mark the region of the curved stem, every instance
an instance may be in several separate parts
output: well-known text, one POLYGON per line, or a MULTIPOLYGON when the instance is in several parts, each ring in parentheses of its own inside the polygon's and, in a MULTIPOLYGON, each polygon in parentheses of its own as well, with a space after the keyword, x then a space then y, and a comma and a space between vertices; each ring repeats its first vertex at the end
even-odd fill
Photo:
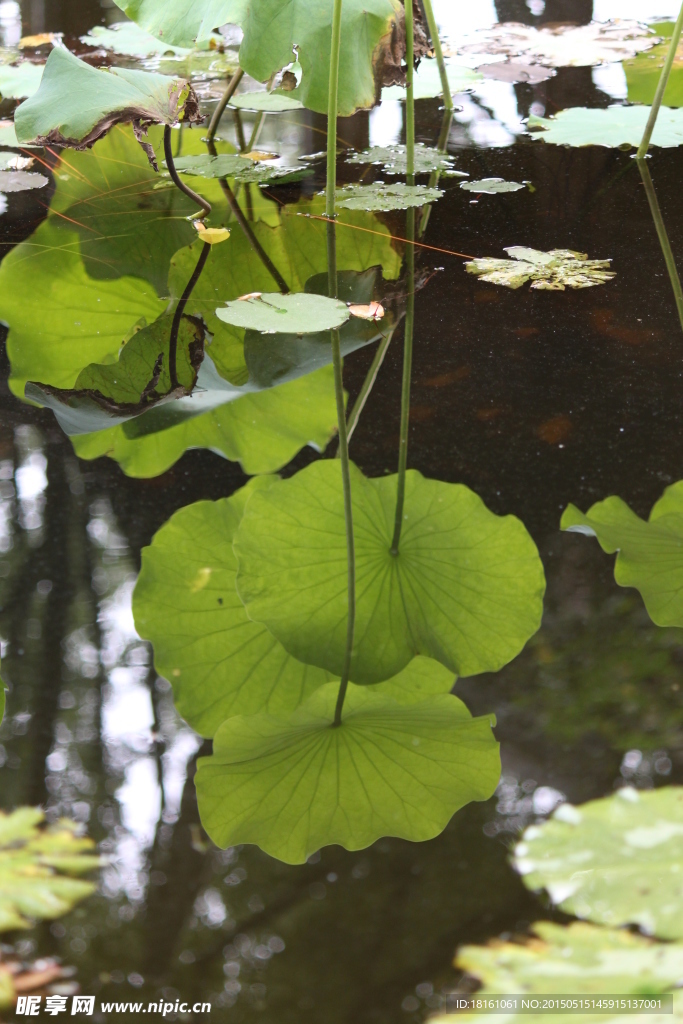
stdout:
POLYGON ((171 128, 165 125, 164 136, 164 148, 166 165, 173 181, 175 185, 204 211, 200 218, 202 218, 211 213, 212 208, 209 202, 189 188, 184 182, 182 182, 175 167, 171 142, 171 128))
MULTIPOLYGON (((347 441, 350 442, 364 408, 372 390, 392 339, 396 328, 394 328, 381 339, 370 367, 352 410, 347 420, 347 441)), ((340 448, 338 447, 336 457, 340 458, 340 448)))
POLYGON ((180 386, 177 376, 177 346, 180 324, 185 309, 193 291, 204 269, 211 248, 210 244, 204 242, 201 254, 193 273, 179 301, 174 314, 171 331, 169 347, 169 372, 172 390, 180 386))
POLYGON ((669 275, 681 324, 683 328, 683 290, 659 204, 647 163, 644 158, 638 158, 637 163, 640 171, 658 236, 669 275))
POLYGON ((335 217, 336 186, 337 132, 338 90, 341 38, 342 0, 334 0, 328 100, 327 174, 326 195, 326 214, 330 219, 335 217))
POLYGON ((645 157, 648 151, 653 133, 677 51, 683 29, 683 3, 677 21, 674 28, 668 53, 659 81, 646 127, 640 146, 636 156, 641 159, 645 157))
POLYGON ((450 111, 454 110, 453 100, 442 48, 437 25, 432 6, 431 0, 422 0, 431 40, 438 66, 443 90, 445 108, 450 111))
POLYGON ((230 100, 234 94, 244 75, 242 68, 239 68, 230 81, 223 96, 214 111, 210 121, 207 136, 208 141, 212 141, 214 138, 223 114, 230 100))
MULTIPOLYGON (((390 551, 393 556, 398 556, 403 521, 405 494, 405 478, 407 465, 411 386, 415 301, 415 250, 413 244, 409 244, 406 254, 407 280, 408 288, 405 329, 403 375, 402 388, 398 478, 394 534, 390 551)), ((415 208, 407 210, 407 237, 412 243, 415 235, 415 208)))

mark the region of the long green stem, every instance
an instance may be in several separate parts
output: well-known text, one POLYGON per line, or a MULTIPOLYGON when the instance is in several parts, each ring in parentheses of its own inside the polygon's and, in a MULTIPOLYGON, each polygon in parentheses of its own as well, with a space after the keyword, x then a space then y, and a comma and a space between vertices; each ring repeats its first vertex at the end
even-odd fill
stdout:
POLYGON ((244 74, 243 70, 239 68, 230 81, 223 96, 214 111, 208 128, 207 139, 211 142, 214 138, 223 114, 230 100, 234 94, 242 79, 244 74))
MULTIPOLYGON (((441 129, 439 139, 437 143, 437 148, 440 153, 447 153, 448 140, 454 116, 454 110, 452 107, 444 110, 441 129)), ((431 215, 433 204, 430 203, 424 208, 418 233, 419 239, 423 238, 427 228, 431 215)), ((434 188, 438 186, 441 176, 441 172, 437 170, 430 175, 429 187, 434 188)))
MULTIPOLYGON (((396 328, 394 328, 383 336, 377 348, 372 362, 352 410, 347 419, 347 441, 350 442, 364 408, 372 390, 394 334, 396 328)), ((339 458, 341 450, 339 446, 335 457, 339 458)))
MULTIPOLYGON (((342 723, 342 712, 350 676, 355 628, 355 549, 351 490, 350 467, 343 383, 343 376, 339 330, 334 330, 331 334, 343 491, 347 553, 347 588, 348 606, 346 647, 342 674, 332 727, 338 728, 342 723)), ((334 222, 336 211, 336 158, 337 122, 342 11, 342 0, 334 0, 331 47, 329 85, 326 202, 328 265, 328 293, 331 298, 336 298, 338 293, 336 247, 336 232, 334 222)))
POLYGON ((391 555, 398 556, 399 546, 403 522, 405 495, 405 479, 407 464, 413 345, 415 301, 415 248, 413 243, 415 236, 415 208, 407 210, 407 237, 409 242, 406 253, 407 283, 408 289, 405 328, 404 354, 401 409, 398 479, 394 534, 391 547, 391 555))
POLYGON ((211 214, 212 208, 210 203, 187 186, 180 178, 175 167, 172 149, 172 143, 171 128, 165 125, 164 134, 164 145, 166 166, 175 185, 186 195, 202 208, 203 212, 199 219, 211 214))
POLYGON ((650 208, 657 232, 670 279, 682 328, 683 328, 683 290, 659 204, 647 163, 644 158, 637 161, 646 192, 650 208))
POLYGON ((204 242, 199 259, 191 277, 177 305, 172 323, 169 347, 169 373, 172 392, 180 386, 177 375, 177 345, 181 320, 188 302, 204 269, 211 250, 211 244, 204 242))
POLYGON ((451 91, 437 24, 433 11, 431 0, 423 0, 423 6, 427 20, 429 33, 434 50, 439 70, 443 90, 444 100, 444 105, 447 110, 453 111, 454 107, 451 91))
POLYGON ((666 60, 661 74, 643 137, 636 156, 641 159, 645 157, 648 151, 655 126, 666 89, 683 30, 683 3, 675 26, 666 60))
POLYGON ((414 166, 415 146, 415 118, 414 95, 414 16, 412 0, 404 0, 405 6, 406 52, 406 138, 407 174, 408 185, 414 185, 415 170, 414 166))

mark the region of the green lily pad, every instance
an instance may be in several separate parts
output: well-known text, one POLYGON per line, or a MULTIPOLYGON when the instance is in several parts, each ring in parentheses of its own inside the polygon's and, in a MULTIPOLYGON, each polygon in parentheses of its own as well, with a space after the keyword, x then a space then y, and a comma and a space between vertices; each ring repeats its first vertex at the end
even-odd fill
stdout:
MULTIPOLYGON (((414 76, 414 99, 434 98, 443 95, 443 89, 436 59, 423 59, 414 76)), ((475 71, 470 68, 453 64, 447 62, 447 71, 451 94, 461 93, 472 89, 483 80, 483 76, 479 71, 475 71)), ((396 86, 390 86, 382 90, 382 100, 393 99, 406 99, 406 87, 396 86)))
POLYGON ((234 108, 260 112, 278 113, 304 109, 304 104, 294 96, 285 93, 262 91, 235 94, 229 103, 234 108))
POLYGON ((79 838, 77 824, 64 820, 45 828, 40 827, 44 820, 44 813, 38 808, 23 807, 9 814, 0 811, 0 931, 29 928, 35 920, 54 919, 68 912, 81 900, 95 891, 96 886, 91 882, 80 880, 77 876, 97 868, 101 860, 89 852, 95 847, 91 839, 79 838))
MULTIPOLYGON (((539 627, 545 580, 535 545, 518 519, 493 515, 469 488, 426 479, 414 470, 407 473, 404 527, 399 556, 392 555, 397 478, 367 479, 352 465, 357 581, 356 637, 350 677, 358 684, 377 683, 397 675, 417 653, 438 660, 459 676, 497 670, 515 656, 539 627)), ((312 464, 272 490, 253 495, 234 541, 239 566, 237 588, 251 618, 264 623, 294 657, 341 675, 344 663, 347 617, 346 550, 340 465, 332 460, 312 464)))
MULTIPOLYGON (((407 151, 405 146, 401 145, 393 146, 375 146, 358 153, 354 153, 347 157, 347 162, 357 164, 374 164, 381 165, 388 174, 397 175, 405 175, 407 171, 407 151)), ((423 144, 416 144, 414 152, 414 168, 416 174, 430 173, 434 171, 438 171, 447 176, 458 177, 467 177, 466 172, 461 172, 454 169, 454 162, 452 157, 435 148, 428 147, 423 144)))
POLYGON ((20 170, 10 170, 6 171, 0 171, 0 193, 12 193, 26 191, 43 187, 49 184, 49 180, 42 174, 20 170))
POLYGON ((115 23, 109 26, 98 25, 92 28, 88 34, 80 37, 80 41, 89 46, 106 49, 121 55, 135 57, 141 59, 172 54, 176 56, 187 56, 193 51, 189 48, 175 46, 147 32, 133 21, 115 23))
POLYGON ((487 800, 494 791, 500 775, 499 753, 488 716, 472 720, 465 705, 453 696, 442 694, 405 706, 377 693, 350 685, 340 728, 331 728, 339 686, 335 682, 321 687, 291 716, 258 715, 228 719, 215 734, 213 757, 200 759, 195 777, 201 819, 206 831, 220 847, 250 842, 286 863, 299 864, 323 846, 338 844, 349 850, 365 849, 384 834, 414 841, 422 841, 438 836, 456 811, 473 800, 487 800))
POLYGON ((501 178, 494 177, 475 181, 462 182, 459 186, 463 189, 481 194, 495 194, 502 193, 513 192, 526 188, 525 184, 515 182, 507 181, 501 178))
POLYGON ((214 157, 207 153, 194 156, 180 157, 175 161, 176 169, 184 174, 209 178, 232 178, 238 182, 266 183, 280 179, 299 180, 313 173, 311 169, 298 166, 284 166, 266 162, 257 162, 243 157, 237 154, 222 154, 214 157))
MULTIPOLYGON (((176 45, 193 45, 194 40, 203 40, 216 28, 227 23, 240 25, 245 32, 240 52, 240 65, 256 81, 265 82, 275 73, 291 64, 295 48, 303 71, 302 84, 295 94, 307 108, 327 114, 329 74, 328 70, 331 39, 332 6, 313 0, 293 0, 283 6, 282 0, 163 0, 116 0, 122 10, 147 31, 176 45)), ((399 0, 345 0, 342 10, 342 23, 338 113, 349 117, 356 109, 373 107, 377 99, 385 51, 392 46, 400 11, 399 0)))
MULTIPOLYGON (((551 144, 578 147, 591 145, 609 147, 639 147, 650 112, 650 107, 613 105, 606 109, 570 108, 560 111, 553 119, 532 116, 528 119, 527 126, 533 138, 551 144)), ((683 143, 683 109, 676 110, 665 107, 660 110, 650 145, 667 148, 677 147, 683 143)))
POLYGON ((563 291, 567 288, 580 289, 597 286, 608 282, 617 275, 609 270, 611 260, 588 260, 586 254, 567 250, 553 250, 546 252, 519 246, 505 248, 513 259, 479 258, 466 263, 467 272, 479 277, 483 281, 517 290, 528 281, 532 280, 531 289, 542 290, 563 291))
POLYGON ((618 552, 615 567, 615 579, 620 586, 634 587, 640 591, 650 616, 658 626, 683 626, 683 480, 668 488, 653 508, 648 521, 641 520, 620 498, 614 496, 593 505, 585 515, 572 505, 565 510, 561 522, 561 529, 596 537, 604 551, 610 554, 618 552))
MULTIPOLYGON (((494 941, 486 946, 467 946, 460 949, 456 958, 456 965, 483 983, 478 996, 513 993, 536 995, 651 995, 670 992, 679 982, 683 968, 683 944, 663 945, 622 930, 602 928, 583 923, 574 923, 567 926, 544 921, 532 924, 533 940, 528 942, 494 941)), ((616 1010, 612 1013, 570 1013, 571 1019, 581 1021, 628 1021, 631 1017, 616 1010)), ((497 1022, 529 1019, 529 1013, 493 1014, 497 1022)), ((558 1013, 533 1013, 534 1019, 544 1022, 557 1021, 558 1013)), ((646 1018, 660 1023, 670 1018, 663 1014, 646 1018)), ((464 1013, 463 1017, 469 1021, 482 1015, 464 1013)), ((433 1019, 435 1024, 453 1019, 438 1016, 433 1019)))
POLYGON ((188 82, 152 73, 121 68, 95 69, 60 46, 50 52, 39 91, 19 107, 14 115, 18 142, 88 148, 118 123, 136 121, 173 125, 181 119, 198 120, 198 102, 188 82))
POLYGON ((432 659, 422 656, 417 656, 399 673, 391 679, 373 686, 372 692, 391 698, 400 704, 413 704, 432 696, 451 693, 456 681, 454 673, 432 659))
POLYGON ((44 66, 25 61, 17 65, 0 65, 0 95, 5 99, 20 99, 32 96, 37 92, 42 79, 44 66))
POLYGON ((614 795, 575 807, 564 803, 544 825, 529 827, 514 850, 514 866, 523 876, 525 885, 532 890, 546 889, 554 903, 567 913, 601 924, 615 926, 635 924, 648 934, 664 939, 683 939, 683 787, 668 786, 657 790, 640 792, 631 788, 621 789, 614 795))
POLYGON ((442 190, 421 185, 410 186, 402 183, 388 184, 377 183, 369 185, 349 185, 336 192, 336 205, 340 208, 353 210, 382 211, 400 210, 422 206, 440 199, 443 194, 442 190))
POLYGON ((298 334, 313 333, 338 328, 349 319, 349 310, 345 303, 319 295, 298 293, 284 295, 277 293, 264 293, 253 297, 231 301, 226 306, 216 309, 216 314, 219 319, 234 326, 269 333, 285 333, 298 334))

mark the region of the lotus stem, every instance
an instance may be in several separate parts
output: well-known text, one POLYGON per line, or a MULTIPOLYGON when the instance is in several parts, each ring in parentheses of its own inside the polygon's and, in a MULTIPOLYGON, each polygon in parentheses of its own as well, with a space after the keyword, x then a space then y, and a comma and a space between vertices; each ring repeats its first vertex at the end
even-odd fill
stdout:
MULTIPOLYGON (((437 145, 438 151, 445 154, 447 151, 448 140, 455 110, 451 107, 445 109, 439 138, 437 145)), ((418 238, 422 239, 426 231, 431 215, 433 204, 430 203, 424 208, 418 233, 418 238)), ((429 187, 434 188, 438 186, 441 176, 441 172, 437 170, 430 175, 429 187)))
MULTIPOLYGON (((433 11, 431 0, 423 0, 423 6, 427 21, 430 36, 438 66, 443 90, 444 100, 444 106, 446 110, 453 111, 454 106, 442 48, 437 24, 433 11)), ((410 0, 406 0, 407 5, 410 0)))
MULTIPOLYGON (((347 584, 348 606, 346 648, 340 686, 332 726, 336 728, 342 725, 342 712, 350 676, 355 629, 355 549, 349 456, 343 383, 343 376, 339 330, 333 330, 331 334, 339 440, 339 452, 342 476, 347 554, 347 584)), ((327 178, 326 197, 328 268, 328 293, 331 298, 337 298, 338 292, 336 248, 336 231, 334 223, 336 212, 336 196, 337 122, 342 11, 342 0, 334 0, 330 63, 328 106, 327 178)))
POLYGON ((176 187, 202 208, 203 212, 200 219, 202 219, 211 213, 212 208, 210 203, 191 189, 181 180, 175 167, 172 149, 172 141, 171 128, 167 125, 164 130, 164 146, 166 166, 176 187))
MULTIPOLYGON (((395 332, 395 328, 383 336, 378 346, 374 357, 358 396, 347 421, 347 441, 350 442, 364 408, 376 381, 379 372, 395 332)), ((340 448, 337 449, 336 457, 340 458, 340 448)))
POLYGON ((398 479, 394 534, 390 551, 393 556, 398 556, 403 520, 405 497, 405 480, 407 465, 413 346, 415 303, 415 249, 414 245, 415 231, 415 208, 407 210, 407 235, 409 242, 406 253, 407 284, 408 288, 405 328, 403 373, 402 387, 398 479))
POLYGON ((665 63, 662 70, 650 113, 645 130, 637 155, 638 159, 643 159, 647 154, 668 82, 675 58, 683 29, 683 4, 682 4, 677 21, 674 28, 669 49, 665 63))
POLYGON ((175 311, 171 330, 169 346, 169 373, 171 385, 171 390, 175 390, 179 385, 177 374, 177 345, 181 320, 188 302, 206 264, 211 247, 210 243, 204 242, 200 256, 192 275, 179 301, 175 311))
POLYGON ((230 81, 223 96, 215 109, 211 118, 208 130, 207 139, 211 141, 213 140, 224 112, 241 81, 244 75, 243 69, 239 68, 230 81))
POLYGON ((637 161, 645 189, 658 236, 669 275, 682 329, 683 327, 683 290, 661 211, 647 163, 644 158, 638 158, 637 161))
POLYGON ((407 163, 407 177, 408 185, 414 185, 415 129, 414 84, 414 16, 412 0, 404 0, 405 6, 406 52, 406 87, 407 91, 406 102, 406 141, 407 163))

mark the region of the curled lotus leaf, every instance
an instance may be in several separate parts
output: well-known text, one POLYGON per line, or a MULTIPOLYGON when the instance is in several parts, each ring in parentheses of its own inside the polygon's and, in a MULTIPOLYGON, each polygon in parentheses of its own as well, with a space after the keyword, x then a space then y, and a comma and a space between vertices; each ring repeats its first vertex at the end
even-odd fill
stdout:
POLYGON ((525 184, 507 181, 498 177, 493 177, 475 181, 461 182, 460 187, 466 190, 480 194, 495 194, 518 191, 525 188, 525 184))
POLYGON ((528 281, 532 281, 531 288, 535 290, 563 291, 567 288, 580 289, 592 287, 606 283, 615 277, 616 273, 609 269, 612 260, 588 260, 586 254, 568 250, 553 250, 546 252, 518 246, 505 248, 513 259, 479 258, 466 263, 466 272, 478 276, 482 281, 517 290, 528 281))
POLYGON ((93 855, 94 843, 89 839, 79 837, 76 823, 64 820, 43 828, 44 815, 40 808, 22 807, 8 814, 0 811, 0 931, 29 928, 35 919, 53 919, 67 913, 82 899, 94 892, 95 884, 77 877, 100 866, 100 858, 93 855))
MULTIPOLYGON (((404 145, 374 146, 363 151, 349 155, 347 161, 354 164, 370 164, 381 165, 387 174, 398 175, 405 175, 407 171, 407 151, 404 145)), ((455 170, 453 157, 439 150, 419 143, 415 145, 414 158, 414 168, 416 174, 429 173, 438 171, 448 176, 454 176, 467 177, 467 173, 455 170)))
POLYGON ((526 887, 536 891, 545 888, 553 902, 565 912, 596 923, 615 927, 628 924, 638 925, 647 934, 670 940, 683 937, 683 787, 667 786, 651 791, 640 791, 627 787, 606 798, 591 801, 578 807, 563 803, 545 823, 528 827, 514 851, 514 866, 522 874, 526 887))
POLYGON ((88 148, 118 123, 129 122, 145 125, 154 123, 172 125, 183 119, 191 121, 200 119, 196 96, 187 81, 153 73, 121 68, 99 69, 92 67, 63 48, 55 48, 49 56, 39 91, 18 107, 14 117, 18 143, 67 146, 78 149, 88 148))
POLYGON ((321 847, 336 844, 350 850, 364 849, 382 836, 397 836, 417 843, 440 835, 455 812, 470 801, 488 799, 497 785, 501 768, 490 717, 472 718, 464 704, 451 694, 436 694, 416 703, 400 704, 388 696, 349 684, 341 726, 331 729, 339 687, 335 682, 321 687, 291 715, 236 716, 223 724, 214 737, 213 756, 199 760, 196 782, 200 815, 205 829, 220 847, 250 842, 286 863, 300 864, 321 847))
MULTIPOLYGON (((613 105, 606 109, 575 107, 563 110, 551 118, 531 116, 528 120, 527 127, 533 139, 550 144, 578 147, 593 145, 613 148, 618 147, 639 147, 652 108, 644 106, 629 106, 613 105)), ((673 148, 683 144, 683 110, 661 107, 652 136, 651 145, 656 147, 673 148)))
POLYGON ((616 19, 579 26, 563 24, 538 28, 520 23, 506 22, 478 32, 466 42, 451 48, 451 52, 509 56, 513 58, 523 57, 535 63, 551 67, 590 66, 619 62, 651 48, 660 41, 654 32, 645 25, 633 20, 616 19))
POLYGON ((351 185, 336 191, 336 207, 353 210, 376 211, 401 210, 425 205, 440 199, 444 193, 441 189, 422 185, 411 186, 400 183, 390 184, 377 183, 370 185, 351 185))

